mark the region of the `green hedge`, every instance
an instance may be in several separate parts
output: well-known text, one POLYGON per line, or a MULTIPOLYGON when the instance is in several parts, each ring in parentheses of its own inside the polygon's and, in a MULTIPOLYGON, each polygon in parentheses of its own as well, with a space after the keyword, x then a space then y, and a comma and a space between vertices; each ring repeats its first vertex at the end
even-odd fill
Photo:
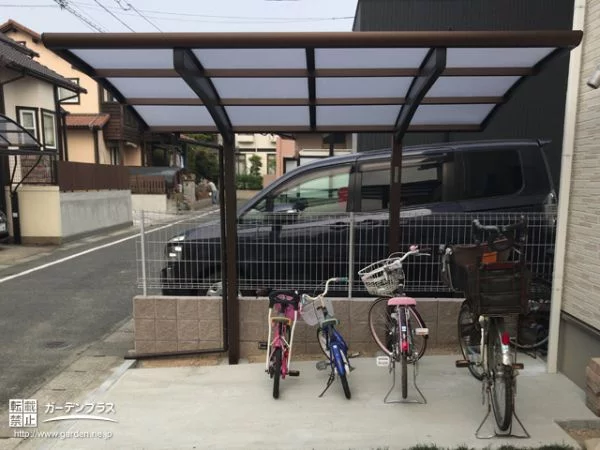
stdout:
POLYGON ((263 180, 262 176, 258 175, 253 175, 248 174, 244 175, 238 175, 236 178, 236 185, 237 189, 250 190, 261 190, 263 187, 263 180))

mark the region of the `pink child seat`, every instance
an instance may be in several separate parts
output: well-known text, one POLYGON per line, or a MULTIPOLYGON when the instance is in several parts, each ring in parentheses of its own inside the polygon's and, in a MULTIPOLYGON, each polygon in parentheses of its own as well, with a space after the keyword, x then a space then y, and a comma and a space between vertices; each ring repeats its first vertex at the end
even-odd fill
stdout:
POLYGON ((416 301, 414 298, 406 297, 393 297, 395 298, 390 298, 387 303, 388 306, 416 306, 416 301))

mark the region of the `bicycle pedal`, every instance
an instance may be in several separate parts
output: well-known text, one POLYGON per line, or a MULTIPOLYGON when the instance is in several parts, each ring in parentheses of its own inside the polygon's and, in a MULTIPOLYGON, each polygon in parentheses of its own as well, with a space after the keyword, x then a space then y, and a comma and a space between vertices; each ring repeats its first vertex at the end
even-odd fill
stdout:
POLYGON ((291 370, 289 371, 288 372, 288 376, 296 377, 300 375, 300 371, 296 370, 291 370))
POLYGON ((455 363, 456 367, 459 368, 463 368, 468 367, 471 365, 470 361, 466 360, 457 360, 455 363))
POLYGON ((522 363, 513 363, 512 366, 513 369, 522 370, 524 369, 524 364, 522 363))
POLYGON ((329 361, 318 361, 316 364, 316 368, 320 371, 325 370, 328 368, 329 368, 329 361))
POLYGON ((348 359, 353 358, 359 357, 360 356, 360 352, 354 352, 350 354, 347 355, 348 359))
POLYGON ((419 336, 427 336, 429 333, 429 329, 427 328, 415 328, 415 334, 419 336))

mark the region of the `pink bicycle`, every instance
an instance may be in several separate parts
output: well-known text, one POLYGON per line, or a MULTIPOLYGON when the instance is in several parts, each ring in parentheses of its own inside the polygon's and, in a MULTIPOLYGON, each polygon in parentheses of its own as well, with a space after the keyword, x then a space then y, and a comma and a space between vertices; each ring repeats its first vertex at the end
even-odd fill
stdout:
POLYGON ((266 371, 273 380, 273 396, 275 399, 279 398, 279 391, 280 379, 285 379, 286 376, 299 376, 299 371, 294 370, 290 370, 290 366, 293 343, 293 338, 298 315, 300 299, 298 292, 294 291, 274 291, 269 294, 269 302, 268 321, 269 327, 267 344, 266 371))

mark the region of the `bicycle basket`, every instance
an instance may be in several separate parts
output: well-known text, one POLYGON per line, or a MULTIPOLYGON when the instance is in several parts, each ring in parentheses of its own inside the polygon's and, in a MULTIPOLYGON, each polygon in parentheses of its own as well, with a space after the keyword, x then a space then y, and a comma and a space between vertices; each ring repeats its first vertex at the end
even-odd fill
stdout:
POLYGON ((376 296, 381 296, 392 295, 404 281, 404 274, 401 262, 399 256, 378 261, 358 271, 359 276, 370 294, 376 296))
MULTIPOLYGON (((316 300, 309 303, 302 304, 300 311, 300 313, 304 321, 310 326, 314 326, 321 323, 325 320, 324 313, 321 307, 322 305, 320 300, 316 300)), ((333 306, 331 300, 327 298, 323 298, 323 303, 327 311, 328 317, 333 317, 334 313, 333 306)))

